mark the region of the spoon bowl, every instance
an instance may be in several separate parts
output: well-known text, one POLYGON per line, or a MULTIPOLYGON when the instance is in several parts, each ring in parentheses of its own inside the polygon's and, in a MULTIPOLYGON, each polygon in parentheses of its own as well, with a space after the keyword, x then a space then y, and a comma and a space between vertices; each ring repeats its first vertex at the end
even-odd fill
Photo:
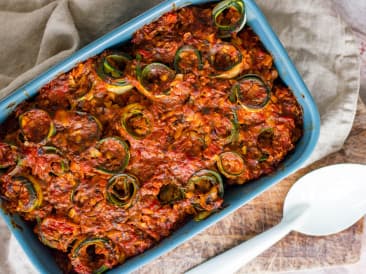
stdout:
POLYGON ((338 164, 321 168, 307 174, 298 180, 290 190, 287 195, 284 205, 284 218, 296 207, 300 205, 306 205, 306 210, 302 219, 302 222, 298 222, 293 228, 293 230, 309 235, 316 236, 322 236, 337 233, 349 227, 362 217, 366 212, 366 166, 358 164, 338 164))
POLYGON ((209 260, 187 272, 189 274, 207 273, 214 274, 222 274, 233 273, 292 231, 297 231, 307 235, 318 236, 323 236, 337 233, 351 226, 366 213, 366 165, 356 164, 339 164, 325 167, 312 171, 298 180, 291 188, 286 197, 284 205, 283 218, 279 224, 249 240, 209 260))

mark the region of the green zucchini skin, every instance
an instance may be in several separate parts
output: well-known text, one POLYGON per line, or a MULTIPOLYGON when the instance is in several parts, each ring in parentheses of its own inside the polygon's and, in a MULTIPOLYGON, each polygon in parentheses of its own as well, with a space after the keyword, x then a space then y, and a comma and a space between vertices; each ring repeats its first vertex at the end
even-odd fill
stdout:
POLYGON ((130 154, 129 147, 126 142, 121 139, 122 138, 117 137, 113 136, 115 137, 108 137, 104 138, 97 142, 96 147, 96 148, 101 154, 102 159, 104 157, 108 160, 116 160, 112 158, 115 157, 121 156, 120 154, 116 155, 111 155, 109 158, 108 155, 103 155, 103 153, 109 154, 107 153, 110 152, 110 154, 115 154, 120 151, 116 149, 116 145, 117 146, 123 150, 123 152, 122 156, 125 156, 120 160, 120 165, 116 168, 107 167, 108 161, 106 161, 104 165, 103 164, 99 164, 96 166, 96 170, 101 173, 110 175, 117 174, 123 172, 127 165, 128 165, 130 158, 130 154), (106 145, 107 143, 107 147, 101 151, 103 145, 106 145))
POLYGON ((108 182, 106 189, 106 198, 109 203, 125 209, 127 209, 133 205, 136 201, 137 195, 139 188, 139 182, 137 178, 133 175, 123 173, 125 174, 119 174, 112 177, 108 182))

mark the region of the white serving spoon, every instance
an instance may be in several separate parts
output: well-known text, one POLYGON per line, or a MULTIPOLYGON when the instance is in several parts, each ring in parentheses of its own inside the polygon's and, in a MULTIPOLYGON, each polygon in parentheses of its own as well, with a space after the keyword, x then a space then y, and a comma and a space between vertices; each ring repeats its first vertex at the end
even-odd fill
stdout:
POLYGON ((338 164, 336 165, 328 166, 311 172, 299 179, 292 187, 288 193, 284 205, 283 218, 279 224, 257 236, 221 254, 186 272, 188 274, 200 273, 219 274, 228 274, 233 273, 267 249, 292 231, 300 232, 308 235, 319 236, 323 236, 339 232, 349 227, 362 217, 366 212, 366 165, 354 164, 338 164))

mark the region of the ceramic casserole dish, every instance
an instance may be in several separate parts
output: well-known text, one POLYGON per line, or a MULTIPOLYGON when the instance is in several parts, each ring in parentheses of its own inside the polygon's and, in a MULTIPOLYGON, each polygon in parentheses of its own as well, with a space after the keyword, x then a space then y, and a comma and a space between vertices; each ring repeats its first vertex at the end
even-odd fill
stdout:
MULTIPOLYGON (((247 23, 259 37, 264 46, 272 55, 280 77, 286 85, 290 87, 303 110, 303 134, 294 151, 290 153, 274 173, 241 186, 229 189, 225 193, 225 208, 201 222, 190 221, 154 247, 140 255, 128 260, 123 264, 107 272, 110 273, 128 273, 135 270, 176 247, 231 213, 302 166, 314 149, 318 139, 320 127, 319 113, 311 95, 281 43, 273 31, 262 13, 253 0, 244 0, 247 14, 247 23)), ((78 51, 74 54, 18 89, 0 102, 0 123, 2 123, 18 104, 37 94, 39 89, 57 76, 73 68, 76 64, 102 52, 106 49, 117 46, 131 39, 134 32, 167 12, 184 6, 215 2, 207 0, 167 0, 149 10, 117 28, 78 51)), ((62 273, 50 253, 48 248, 41 244, 32 230, 24 221, 17 216, 10 216, 1 209, 1 215, 33 264, 40 273, 62 273)))

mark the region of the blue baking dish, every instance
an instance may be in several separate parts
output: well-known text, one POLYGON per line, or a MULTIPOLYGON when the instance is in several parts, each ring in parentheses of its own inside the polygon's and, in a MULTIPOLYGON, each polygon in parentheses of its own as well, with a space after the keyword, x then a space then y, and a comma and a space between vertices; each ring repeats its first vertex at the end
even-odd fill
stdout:
MULTIPOLYGON (((253 0, 244 0, 247 11, 247 23, 259 36, 263 44, 272 55, 280 76, 285 83, 291 88, 303 109, 304 133, 293 153, 287 157, 280 168, 273 174, 239 187, 228 189, 225 194, 225 208, 219 212, 200 222, 191 221, 153 248, 140 255, 130 259, 124 264, 109 271, 108 273, 128 273, 151 261, 181 244, 234 211, 299 168, 311 154, 318 140, 320 125, 319 113, 311 95, 282 45, 258 7, 253 0)), ((117 46, 131 39, 133 33, 144 25, 150 23, 164 13, 183 6, 213 2, 209 0, 167 0, 117 28, 83 48, 65 60, 56 65, 30 82, 15 91, 9 96, 0 102, 0 123, 4 121, 19 103, 35 95, 41 87, 60 74, 69 70, 79 62, 83 61, 99 53, 108 48, 117 46)), ((1 210, 0 213, 5 220, 9 228, 15 236, 33 264, 40 273, 61 273, 50 253, 49 249, 40 243, 30 227, 17 216, 10 216, 1 210)))

